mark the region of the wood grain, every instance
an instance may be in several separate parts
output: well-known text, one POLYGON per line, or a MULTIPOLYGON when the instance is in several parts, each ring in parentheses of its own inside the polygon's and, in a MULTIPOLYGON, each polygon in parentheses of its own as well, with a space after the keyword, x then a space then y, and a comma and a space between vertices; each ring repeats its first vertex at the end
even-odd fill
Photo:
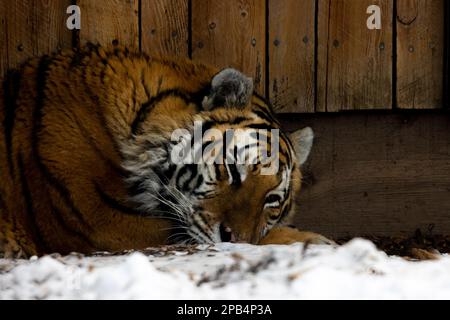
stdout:
POLYGON ((327 93, 328 71, 328 49, 329 40, 328 38, 329 34, 328 30, 329 26, 325 24, 330 22, 330 14, 331 0, 318 0, 317 3, 317 36, 317 43, 316 62, 317 66, 316 73, 316 104, 315 108, 316 112, 327 112, 327 93))
POLYGON ((50 53, 60 48, 70 47, 72 44, 72 33, 66 27, 66 8, 71 4, 71 0, 18 0, 14 1, 0 0, 0 20, 1 24, 0 37, 0 76, 5 74, 7 68, 14 68, 29 58, 47 53, 50 53))
POLYGON ((289 131, 309 125, 315 130, 316 138, 309 164, 305 169, 306 173, 304 189, 299 198, 299 208, 296 223, 303 229, 319 232, 332 237, 361 236, 371 235, 380 236, 390 236, 411 235, 418 227, 425 231, 434 224, 436 233, 450 234, 450 118, 438 113, 386 113, 380 114, 321 114, 284 117, 283 123, 289 131))
POLYGON ((392 37, 393 1, 387 0, 360 0, 356 1, 346 0, 319 0, 319 8, 318 35, 319 39, 318 62, 319 70, 322 74, 318 74, 318 110, 334 112, 344 110, 367 109, 392 109, 392 37), (369 16, 366 12, 369 5, 377 5, 381 7, 382 26, 381 30, 369 30, 366 23, 369 16))
POLYGON ((189 24, 188 0, 142 0, 141 11, 142 48, 144 52, 157 53, 166 55, 188 57, 189 53, 189 32, 188 28, 189 24))
POLYGON ((315 112, 315 107, 314 103, 315 87, 314 71, 315 65, 315 0, 280 0, 276 1, 269 1, 269 72, 270 78, 268 91, 270 99, 276 111, 280 113, 301 112, 315 112))
POLYGON ((398 0, 397 5, 397 99, 397 107, 404 109, 424 109, 443 108, 443 94, 444 40, 444 0, 398 0))
POLYGON ((265 94, 266 43, 265 38, 266 31, 265 14, 265 0, 192 0, 192 58, 220 67, 233 67, 243 71, 254 79, 256 90, 261 94, 265 94))
POLYGON ((450 109, 450 2, 446 0, 445 5, 445 49, 444 58, 445 62, 444 69, 444 87, 443 91, 444 93, 444 108, 450 109))
POLYGON ((80 34, 80 43, 84 44, 87 42, 99 43, 104 46, 108 47, 115 43, 126 46, 135 48, 139 48, 139 0, 78 0, 77 3, 80 6, 82 19, 80 34))

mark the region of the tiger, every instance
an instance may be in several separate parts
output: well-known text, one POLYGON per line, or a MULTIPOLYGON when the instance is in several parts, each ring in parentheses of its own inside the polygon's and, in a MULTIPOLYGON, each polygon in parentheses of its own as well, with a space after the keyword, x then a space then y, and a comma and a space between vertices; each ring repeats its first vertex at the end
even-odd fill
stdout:
POLYGON ((124 47, 105 48, 99 45, 90 44, 77 48, 63 50, 31 59, 5 77, 0 96, 0 250, 5 257, 30 257, 54 253, 67 254, 74 252, 89 254, 101 251, 117 252, 176 244, 213 244, 221 242, 246 243, 260 245, 306 242, 331 245, 331 240, 319 234, 297 230, 289 224, 295 211, 295 198, 301 187, 301 166, 305 163, 312 148, 314 133, 309 127, 289 135, 282 131, 269 102, 257 93, 252 79, 234 68, 221 69, 188 59, 154 56, 124 47), (241 146, 240 153, 262 146, 267 150, 276 150, 269 140, 278 132, 278 169, 272 174, 261 174, 270 167, 267 161, 194 162, 174 160, 173 155, 180 145, 192 147, 197 152, 205 149, 205 141, 193 142, 191 136, 198 123, 203 134, 213 129, 222 134, 210 141, 222 145, 223 150, 216 152, 236 161, 236 144, 231 151, 220 137, 231 130, 252 131, 250 144, 241 146), (187 134, 174 138, 174 133, 181 130, 187 134))

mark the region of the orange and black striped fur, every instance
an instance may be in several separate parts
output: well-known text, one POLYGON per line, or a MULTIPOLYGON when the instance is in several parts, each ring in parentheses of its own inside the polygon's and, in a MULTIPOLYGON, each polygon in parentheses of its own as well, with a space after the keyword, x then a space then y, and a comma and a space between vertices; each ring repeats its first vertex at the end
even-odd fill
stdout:
POLYGON ((225 165, 176 165, 171 162, 169 153, 174 144, 170 135, 178 128, 192 129, 193 123, 198 120, 206 127, 224 131, 231 128, 280 128, 267 103, 253 92, 251 80, 232 69, 222 71, 186 60, 165 60, 118 48, 110 50, 91 45, 79 50, 70 50, 28 61, 20 70, 8 73, 0 97, 0 252, 7 256, 26 256, 57 252, 64 254, 73 251, 87 253, 103 250, 112 251, 143 248, 171 243, 242 241, 254 243, 288 243, 307 240, 326 244, 326 239, 316 234, 304 233, 282 226, 294 210, 294 195, 299 191, 301 178, 300 165, 306 158, 312 143, 312 132, 309 128, 297 134, 298 141, 290 141, 282 132, 280 138, 280 169, 277 174, 266 176, 258 174, 260 165, 244 168, 225 165))

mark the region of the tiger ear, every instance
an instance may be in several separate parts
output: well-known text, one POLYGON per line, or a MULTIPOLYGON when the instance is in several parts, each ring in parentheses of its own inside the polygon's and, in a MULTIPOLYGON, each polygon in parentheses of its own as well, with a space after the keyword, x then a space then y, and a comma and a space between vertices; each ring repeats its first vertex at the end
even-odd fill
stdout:
POLYGON ((313 130, 309 127, 305 128, 297 131, 291 134, 290 138, 293 144, 299 164, 302 165, 306 162, 313 146, 314 134, 313 130))
POLYGON ((215 75, 211 82, 211 93, 203 100, 203 106, 204 110, 211 110, 217 107, 233 107, 244 108, 249 102, 253 92, 253 79, 248 77, 242 73, 232 68, 227 68, 215 75))

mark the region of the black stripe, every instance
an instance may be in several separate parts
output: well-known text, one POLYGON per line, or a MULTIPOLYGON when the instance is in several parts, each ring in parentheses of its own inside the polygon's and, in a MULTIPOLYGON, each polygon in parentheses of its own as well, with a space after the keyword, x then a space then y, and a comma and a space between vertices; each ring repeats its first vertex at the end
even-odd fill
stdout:
POLYGON ((285 205, 280 216, 280 220, 278 221, 281 221, 287 217, 291 209, 291 202, 293 201, 288 201, 291 199, 287 199, 286 201, 287 205, 285 205))
POLYGON ((124 214, 129 215, 138 216, 143 214, 139 211, 133 208, 127 206, 116 199, 115 199, 109 195, 101 188, 97 182, 94 183, 95 189, 99 196, 102 201, 109 207, 114 210, 119 211, 124 214))
POLYGON ((279 122, 268 112, 266 112, 262 108, 257 110, 255 109, 253 109, 252 112, 256 114, 258 117, 271 123, 275 123, 278 127, 279 126, 279 122))
POLYGON ((280 137, 286 144, 288 148, 287 149, 289 150, 284 150, 287 152, 287 156, 288 162, 289 167, 291 167, 293 162, 292 156, 292 152, 296 151, 295 150, 289 138, 280 130, 279 133, 280 133, 280 137))
POLYGON ((133 135, 139 132, 140 126, 157 103, 159 103, 166 99, 173 97, 177 97, 182 99, 188 105, 192 100, 192 95, 180 89, 170 89, 160 93, 156 96, 152 98, 147 102, 142 105, 135 118, 131 126, 131 131, 133 135))
POLYGON ((246 145, 236 150, 237 156, 240 157, 241 157, 242 153, 248 151, 253 148, 258 148, 259 146, 259 142, 255 143, 254 143, 246 145))
POLYGON ((36 105, 33 114, 32 145, 32 151, 39 168, 44 176, 48 181, 56 190, 66 203, 67 205, 73 212, 79 221, 83 226, 92 230, 86 222, 83 216, 77 207, 74 205, 71 194, 67 188, 51 174, 48 168, 43 163, 39 151, 39 133, 41 130, 42 125, 43 109, 46 97, 45 94, 47 75, 51 62, 51 58, 46 55, 40 59, 36 81, 37 83, 37 90, 36 105))
POLYGON ((30 190, 25 174, 25 170, 23 162, 22 154, 19 154, 18 162, 21 186, 22 190, 22 194, 24 198, 26 207, 26 213, 29 219, 28 220, 30 223, 32 236, 34 240, 33 241, 39 251, 48 252, 48 247, 41 233, 34 210, 33 205, 32 198, 30 190))
POLYGON ((69 66, 71 67, 69 68, 74 68, 79 66, 83 60, 85 58, 86 54, 85 52, 81 51, 81 49, 76 48, 73 50, 73 54, 71 62, 69 66))
POLYGON ((93 149, 96 154, 100 158, 110 167, 111 167, 114 172, 121 177, 126 177, 127 173, 125 169, 113 162, 111 158, 106 156, 98 147, 94 140, 88 131, 84 126, 79 120, 77 117, 74 117, 77 124, 81 132, 82 136, 93 149))
POLYGON ((131 78, 129 75, 128 78, 131 82, 133 85, 133 90, 132 88, 133 93, 132 96, 133 110, 135 110, 137 106, 138 102, 137 97, 137 86, 135 82, 134 83, 134 78, 131 78))
POLYGON ((230 164, 226 163, 226 165, 228 168, 231 175, 232 180, 232 184, 231 185, 236 187, 240 186, 242 182, 241 179, 240 173, 238 172, 237 167, 235 164, 230 164))
POLYGON ((153 172, 156 174, 158 178, 161 183, 166 185, 169 183, 169 179, 167 178, 166 173, 163 169, 162 171, 162 164, 159 165, 161 166, 153 167, 152 168, 153 172))
MULTIPOLYGON (((104 114, 100 108, 95 108, 95 112, 100 122, 100 126, 103 130, 110 140, 116 151, 119 150, 117 143, 107 124, 104 114)), ((92 90, 88 84, 86 80, 86 67, 83 70, 83 81, 84 87, 86 92, 93 101, 98 102, 99 98, 92 90)), ((102 152, 98 152, 100 156, 105 157, 106 163, 109 162, 114 168, 118 172, 122 171, 121 175, 123 175, 123 171, 113 164, 111 160, 106 160, 109 159, 100 153, 102 152)), ((87 134, 85 135, 90 138, 88 139, 92 140, 91 136, 87 134)), ((82 126, 78 123, 79 127, 82 128, 82 126)), ((91 145, 95 145, 92 142, 91 145)), ((121 155, 120 151, 118 155, 121 155)), ((94 147, 98 150, 96 146, 94 147)))
POLYGON ((96 247, 90 239, 83 233, 82 232, 71 227, 63 217, 64 215, 59 209, 55 207, 53 203, 51 203, 51 207, 52 215, 59 226, 62 227, 63 231, 67 234, 71 235, 73 237, 78 238, 82 241, 88 245, 93 249, 97 248, 96 247))
MULTIPOLYGON (((204 212, 203 211, 199 211, 197 215, 211 232, 212 233, 214 233, 214 230, 213 230, 211 225, 209 225, 207 220, 203 214, 204 212)), ((212 239, 209 235, 208 237, 212 240, 212 239)))
POLYGON ((194 193, 196 189, 197 190, 203 183, 204 179, 202 174, 199 174, 197 180, 196 184, 193 190, 194 190, 194 193))
MULTIPOLYGON (((5 209, 6 211, 6 206, 5 201, 4 201, 2 196, 2 192, 0 190, 0 209, 5 209)), ((0 210, 0 219, 2 214, 2 213, 0 210)))
POLYGON ((193 102, 199 106, 202 106, 203 101, 205 97, 209 96, 209 95, 211 91, 211 85, 212 84, 208 83, 204 85, 203 85, 202 89, 198 90, 198 91, 193 93, 192 96, 192 98, 193 102))
MULTIPOLYGON (((88 131, 80 120, 78 116, 72 116, 67 109, 63 110, 64 114, 69 118, 74 119, 77 125, 81 132, 81 135, 94 150, 98 157, 99 157, 113 169, 115 173, 122 177, 126 177, 126 171, 122 167, 117 165, 113 162, 111 158, 107 157, 102 151, 102 150, 98 148, 96 143, 89 131, 88 131)), ((83 76, 84 84, 86 92, 87 92, 92 100, 97 101, 95 100, 99 98, 93 94, 92 91, 85 81, 86 79, 86 75, 84 71, 83 76)), ((106 127, 104 122, 100 118, 101 126, 105 132, 108 137, 112 140, 112 137, 106 127)), ((67 89, 70 89, 67 83, 63 83, 67 89)), ((116 147, 115 149, 117 152, 117 148, 113 140, 112 144, 116 147)), ((75 98, 72 92, 71 93, 71 98, 75 98)))
POLYGON ((13 70, 8 73, 4 82, 3 88, 4 92, 5 114, 3 126, 4 126, 4 134, 6 147, 7 159, 10 173, 11 177, 14 177, 13 150, 12 134, 14 127, 15 119, 15 115, 17 107, 17 102, 21 81, 21 75, 22 71, 13 70))
POLYGON ((168 169, 164 172, 165 178, 166 176, 167 181, 170 181, 172 178, 177 168, 177 166, 173 164, 170 164, 168 169))
MULTIPOLYGON (((210 242, 214 242, 214 241, 209 234, 205 232, 205 231, 199 224, 195 219, 191 219, 193 220, 193 225, 197 227, 200 233, 210 240, 212 241, 210 242)), ((208 228, 208 225, 207 226, 208 228)))
POLYGON ((197 175, 198 171, 198 166, 196 165, 190 165, 188 166, 190 173, 190 177, 184 183, 182 187, 182 191, 191 191, 190 185, 191 183, 197 175))
POLYGON ((179 170, 176 177, 175 184, 177 188, 181 188, 180 181, 183 176, 189 171, 188 166, 189 165, 185 165, 179 170))
POLYGON ((230 121, 229 122, 230 125, 238 125, 245 121, 248 121, 253 120, 246 117, 237 117, 235 118, 230 121))
POLYGON ((130 196, 135 196, 140 194, 146 192, 146 190, 143 186, 144 182, 145 182, 145 178, 142 178, 137 181, 133 182, 128 188, 128 192, 130 196))
POLYGON ((261 95, 255 91, 253 94, 253 96, 254 96, 260 100, 266 105, 267 105, 268 108, 271 108, 271 105, 269 100, 265 97, 261 95))
POLYGON ((210 228, 210 227, 207 222, 206 218, 204 217, 202 213, 204 212, 200 211, 197 214, 197 215, 204 224, 209 228, 210 228))
POLYGON ((252 124, 246 125, 247 128, 256 129, 260 129, 269 131, 278 129, 276 128, 275 128, 268 123, 254 123, 252 124))
MULTIPOLYGON (((158 83, 156 93, 159 94, 160 94, 162 85, 163 83, 163 78, 161 75, 158 79, 158 83)), ((149 94, 148 95, 148 99, 150 99, 151 95, 149 94)), ((145 89, 147 90, 149 89, 145 89)), ((148 93, 147 91, 146 92, 148 93)))
POLYGON ((104 66, 101 70, 100 75, 100 80, 103 85, 106 85, 105 80, 106 76, 106 72, 107 68, 106 67, 109 63, 109 58, 105 58, 107 59, 102 59, 102 64, 103 62, 104 66))
MULTIPOLYGON (((279 157, 280 163, 285 164, 287 164, 290 169, 292 161, 291 158, 291 153, 289 149, 287 148, 282 148, 280 142, 279 144, 279 148, 278 152, 287 159, 287 163, 286 163, 283 161, 282 161, 281 157, 279 157)), ((271 156, 272 154, 272 149, 271 151, 271 156)))
POLYGON ((231 120, 229 119, 221 119, 214 115, 212 117, 211 115, 211 120, 205 121, 202 125, 203 134, 205 132, 214 126, 223 125, 225 124, 230 125, 238 125, 245 121, 249 121, 253 120, 246 117, 243 117, 239 116, 231 120))
POLYGON ((221 177, 221 174, 219 164, 215 163, 214 162, 214 166, 216 177, 216 181, 220 181, 221 177))
MULTIPOLYGON (((140 78, 141 84, 145 92, 147 99, 150 100, 151 94, 148 87, 146 85, 144 70, 143 68, 141 71, 140 78)), ((162 85, 162 79, 160 76, 159 80, 162 85)), ((159 88, 157 92, 159 93, 159 88)))
POLYGON ((212 193, 210 192, 201 192, 195 191, 194 190, 193 195, 199 199, 204 199, 207 195, 208 193, 212 193))

